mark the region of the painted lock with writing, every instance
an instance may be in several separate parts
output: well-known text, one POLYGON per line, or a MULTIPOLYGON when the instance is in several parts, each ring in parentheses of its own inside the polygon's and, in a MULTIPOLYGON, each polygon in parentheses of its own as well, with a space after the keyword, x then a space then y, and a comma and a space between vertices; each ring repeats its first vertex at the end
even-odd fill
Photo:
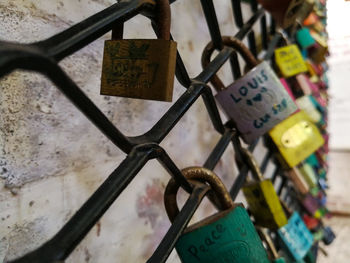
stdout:
MULTIPOLYGON (((211 82, 217 91, 216 99, 228 117, 234 121, 239 132, 245 142, 249 144, 253 142, 260 136, 266 133, 274 126, 286 118, 298 109, 267 62, 259 63, 246 46, 238 39, 224 36, 222 39, 224 44, 233 48, 238 51, 245 61, 250 70, 243 76, 227 87, 221 81, 216 75, 211 78, 211 82)), ((202 55, 202 65, 204 69, 210 62, 210 58, 215 49, 214 45, 211 41, 205 48, 202 55)))
POLYGON ((304 112, 301 111, 294 114, 279 124, 274 127, 269 133, 269 134, 279 150, 282 155, 290 167, 294 167, 313 153, 324 144, 324 140, 318 129, 304 112))
POLYGON ((287 224, 287 218, 284 212, 282 207, 278 196, 270 179, 264 179, 259 167, 256 161, 252 155, 248 150, 245 150, 245 157, 254 177, 258 181, 248 181, 242 188, 243 193, 247 201, 249 209, 253 216, 257 225, 271 229, 277 229, 286 224, 287 224))
POLYGON ((289 45, 275 49, 275 60, 278 67, 282 74, 285 78, 291 77, 301 73, 309 71, 308 70, 308 69, 303 58, 301 53, 297 45, 293 44, 289 45))
POLYGON ((313 245, 313 236, 301 218, 298 212, 293 212, 288 220, 288 224, 282 227, 277 231, 277 235, 282 248, 296 261, 303 259, 313 245))
MULTIPOLYGON (((193 263, 197 262, 204 263, 239 263, 243 262, 248 263, 270 263, 269 259, 265 250, 252 222, 251 221, 247 212, 242 204, 234 204, 230 196, 225 187, 218 177, 211 171, 207 169, 198 167, 192 167, 182 170, 183 175, 190 181, 196 190, 196 185, 206 183, 210 184, 212 193, 215 197, 216 202, 221 211, 186 228, 177 241, 175 248, 182 262, 187 263, 193 263)), ((171 179, 166 187, 164 199, 166 209, 169 219, 173 222, 180 211, 177 206, 176 197, 179 186, 174 179, 171 179)))
POLYGON ((172 100, 173 87, 176 59, 176 42, 170 40, 170 6, 168 0, 158 0, 156 5, 157 13, 156 18, 158 29, 160 39, 121 39, 123 34, 123 24, 118 25, 112 32, 112 40, 105 41, 102 71, 101 82, 101 95, 117 96, 141 99, 168 101, 172 100))

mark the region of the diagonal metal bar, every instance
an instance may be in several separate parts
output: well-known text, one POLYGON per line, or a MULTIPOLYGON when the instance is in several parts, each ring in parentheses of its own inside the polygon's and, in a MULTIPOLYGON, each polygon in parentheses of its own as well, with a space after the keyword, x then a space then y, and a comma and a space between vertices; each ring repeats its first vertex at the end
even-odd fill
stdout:
POLYGON ((200 204, 203 198, 210 188, 211 187, 203 185, 195 187, 192 193, 188 199, 178 215, 175 219, 170 228, 153 254, 146 263, 161 263, 166 261, 180 236, 188 224, 194 213, 200 204))

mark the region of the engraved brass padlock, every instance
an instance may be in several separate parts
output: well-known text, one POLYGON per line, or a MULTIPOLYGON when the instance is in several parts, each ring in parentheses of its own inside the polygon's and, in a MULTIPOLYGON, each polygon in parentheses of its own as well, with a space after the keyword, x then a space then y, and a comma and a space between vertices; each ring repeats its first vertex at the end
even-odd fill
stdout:
MULTIPOLYGON (((265 62, 259 63, 246 46, 237 38, 223 36, 222 40, 224 44, 237 50, 244 59, 250 69, 245 75, 226 88, 220 79, 215 74, 210 80, 217 92, 216 98, 226 115, 235 122, 237 129, 245 142, 249 144, 253 142, 260 136, 264 134, 281 121, 297 110, 296 106, 269 65, 265 62)), ((202 65, 204 69, 210 62, 210 58, 215 49, 211 41, 205 48, 202 55, 202 65)))
MULTIPOLYGON (((177 252, 182 262, 187 263, 193 263, 197 262, 204 263, 254 263, 258 262, 265 263, 269 263, 269 259, 255 228, 242 204, 234 204, 224 185, 218 177, 211 171, 207 169, 199 167, 191 167, 182 170, 183 175, 193 184, 204 183, 209 184, 220 205, 223 210, 188 227, 179 238, 175 246, 177 252)), ((171 179, 166 187, 164 199, 166 210, 170 221, 174 221, 179 212, 177 205, 176 197, 179 186, 174 179, 171 179)))
MULTIPOLYGON (((101 82, 101 95, 117 96, 141 99, 168 101, 172 100, 173 87, 176 59, 176 42, 170 40, 170 6, 168 0, 157 0, 157 25, 159 28, 160 39, 114 39, 105 41, 101 82)), ((123 33, 113 33, 119 37, 123 33)))
POLYGON ((290 167, 294 167, 313 153, 324 144, 324 140, 318 129, 304 112, 300 111, 291 116, 279 124, 274 127, 269 133, 269 134, 279 150, 282 155, 290 167))
POLYGON ((275 59, 276 63, 280 70, 282 74, 285 78, 291 77, 301 73, 309 71, 308 70, 308 69, 303 58, 297 45, 293 44, 289 45, 275 49, 275 59))
POLYGON ((242 188, 243 193, 247 201, 249 209, 254 217, 255 221, 257 225, 271 229, 277 229, 288 223, 287 218, 280 203, 279 198, 270 179, 264 179, 259 167, 256 161, 253 156, 248 150, 244 150, 244 155, 251 170, 253 175, 258 181, 247 182, 242 188))
POLYGON ((268 11, 269 11, 275 20, 281 27, 286 28, 294 24, 298 16, 298 12, 299 12, 303 4, 304 0, 258 0, 259 3, 268 11))

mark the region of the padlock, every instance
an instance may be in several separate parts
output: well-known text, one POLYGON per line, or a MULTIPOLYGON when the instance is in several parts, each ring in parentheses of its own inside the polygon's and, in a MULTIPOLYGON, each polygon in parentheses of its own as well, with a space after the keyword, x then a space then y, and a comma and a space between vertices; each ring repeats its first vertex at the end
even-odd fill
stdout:
POLYGON ((313 38, 310 33, 310 30, 306 27, 304 27, 300 29, 296 32, 296 39, 298 43, 301 47, 302 49, 306 49, 315 44, 315 40, 313 38))
POLYGON ((308 228, 309 230, 313 230, 317 228, 319 226, 320 222, 321 221, 313 217, 306 214, 303 215, 303 220, 305 224, 308 228))
POLYGON ((299 169, 306 182, 307 182, 310 188, 313 188, 318 186, 317 181, 318 183, 318 179, 316 174, 312 166, 306 162, 305 162, 299 166, 299 169))
POLYGON ((293 92, 288 83, 286 79, 282 78, 280 78, 280 80, 282 84, 288 93, 290 97, 291 97, 294 102, 295 100, 295 98, 293 92))
POLYGON ((300 10, 303 4, 304 0, 258 0, 259 3, 268 11, 269 11, 272 16, 275 20, 277 24, 283 28, 285 28, 289 27, 294 24, 299 14, 298 13, 300 10))
POLYGON ((320 207, 318 200, 310 194, 307 194, 303 199, 302 203, 307 212, 312 216, 315 216, 315 214, 318 210, 320 207))
POLYGON ((295 101, 299 108, 305 112, 315 124, 321 124, 323 120, 322 117, 321 113, 317 110, 315 106, 315 102, 312 100, 312 96, 310 95, 306 95, 296 99, 295 101))
POLYGON ((267 230, 260 227, 257 227, 257 231, 260 237, 260 238, 265 244, 270 256, 271 262, 272 263, 286 263, 285 259, 279 255, 279 254, 273 242, 273 241, 267 232, 267 230))
POLYGON ((333 232, 332 228, 327 226, 323 228, 323 236, 322 241, 323 241, 325 245, 329 245, 333 242, 336 237, 335 233, 333 232))
POLYGON ((163 101, 171 101, 172 98, 177 49, 176 48, 176 42, 170 40, 170 6, 168 0, 157 0, 157 23, 160 39, 116 39, 122 35, 122 24, 116 30, 120 30, 121 32, 112 32, 112 40, 105 41, 102 71, 101 82, 101 94, 104 95, 163 101))
POLYGON ((308 70, 308 69, 303 58, 297 45, 293 44, 289 45, 275 49, 275 60, 278 67, 282 74, 285 78, 291 77, 301 73, 309 71, 308 70))
MULTIPOLYGON (((226 88, 219 78, 215 75, 211 78, 211 82, 218 93, 215 97, 229 118, 235 122, 237 128, 245 142, 249 144, 253 142, 260 136, 261 136, 298 109, 267 62, 259 63, 244 44, 238 39, 226 36, 222 37, 223 44, 236 49, 245 60, 250 70, 249 72, 226 88)), ((202 65, 204 69, 210 62, 210 58, 215 49, 211 41, 205 48, 202 55, 202 65)))
POLYGON ((287 224, 287 218, 280 203, 279 198, 270 179, 264 179, 260 169, 256 161, 253 156, 248 150, 244 150, 244 156, 247 160, 253 175, 259 181, 248 181, 242 188, 243 193, 247 201, 249 210, 250 210, 254 218, 257 225, 271 229, 277 229, 286 224, 287 224))
POLYGON ((298 212, 295 211, 293 212, 288 208, 284 202, 281 202, 286 210, 287 214, 291 214, 288 220, 288 224, 280 228, 277 232, 277 236, 281 246, 295 261, 302 260, 310 249, 313 243, 313 236, 301 218, 298 212))
POLYGON ((282 155, 290 167, 294 167, 313 153, 324 144, 324 140, 318 129, 304 112, 300 111, 291 116, 279 124, 274 127, 269 133, 269 134, 279 150, 282 155))
MULTIPOLYGON (((234 204, 224 185, 218 177, 210 170, 200 167, 191 167, 182 170, 183 175, 193 184, 200 183, 208 183, 220 204, 223 210, 186 228, 177 241, 175 248, 182 262, 187 263, 199 262, 204 263, 238 263, 242 262, 251 263, 261 262, 265 263, 269 263, 269 259, 260 239, 248 214, 242 204, 234 204)), ((174 221, 179 212, 177 205, 176 197, 179 186, 174 179, 171 179, 166 187, 164 199, 166 211, 170 220, 174 221)))
POLYGON ((309 56, 315 63, 320 64, 325 61, 326 57, 328 54, 328 48, 327 39, 319 34, 315 32, 311 32, 312 37, 315 39, 316 43, 313 47, 310 48, 309 52, 309 56))
POLYGON ((287 171, 286 170, 286 174, 287 178, 291 180, 294 186, 298 191, 300 194, 304 195, 308 193, 310 189, 309 186, 305 180, 301 173, 297 167, 294 167, 287 171))

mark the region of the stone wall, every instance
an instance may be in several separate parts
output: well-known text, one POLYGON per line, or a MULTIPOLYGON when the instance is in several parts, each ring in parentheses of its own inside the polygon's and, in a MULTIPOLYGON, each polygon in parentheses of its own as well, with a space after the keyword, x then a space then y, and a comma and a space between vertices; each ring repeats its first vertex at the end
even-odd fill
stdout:
MULTIPOLYGON (((0 262, 15 258, 37 247, 52 236, 74 213, 126 156, 118 149, 83 116, 48 79, 39 74, 26 71, 14 71, 0 81, 0 262)), ((163 206, 163 190, 170 177, 158 162, 152 160, 142 170, 68 259, 67 262, 116 262, 144 262, 150 255, 170 225, 163 206)), ((104 40, 109 39, 111 34, 107 34, 59 63, 61 67, 98 106, 121 131, 128 135, 139 135, 148 130, 170 107, 171 103, 158 102, 103 96, 99 95, 101 62, 104 40)), ((112 0, 49 1, 39 0, 24 0, 20 1, 0 0, 0 40, 28 43, 45 39, 65 29, 114 3, 112 0)), ((186 114, 161 144, 180 168, 203 164, 219 137, 213 128, 201 98, 186 114)), ((178 0, 172 7, 172 34, 178 42, 178 47, 190 76, 194 77, 201 71, 200 60, 201 53, 210 38, 199 0, 188 1, 178 0)), ((234 26, 230 1, 214 0, 223 36, 232 35, 238 31, 234 26)), ((125 38, 152 38, 153 34, 148 19, 138 16, 125 24, 125 38)), ((230 186, 236 175, 232 147, 229 148, 215 170, 230 186)), ((207 202, 196 215, 196 220, 213 210, 207 202)), ((174 91, 174 102, 185 90, 176 81, 174 91)), ((226 66, 219 74, 228 83, 232 80, 226 66)), ((169 262, 179 262, 176 253, 172 253, 169 262)), ((249 18, 249 10, 246 5, 244 15, 249 18)))

